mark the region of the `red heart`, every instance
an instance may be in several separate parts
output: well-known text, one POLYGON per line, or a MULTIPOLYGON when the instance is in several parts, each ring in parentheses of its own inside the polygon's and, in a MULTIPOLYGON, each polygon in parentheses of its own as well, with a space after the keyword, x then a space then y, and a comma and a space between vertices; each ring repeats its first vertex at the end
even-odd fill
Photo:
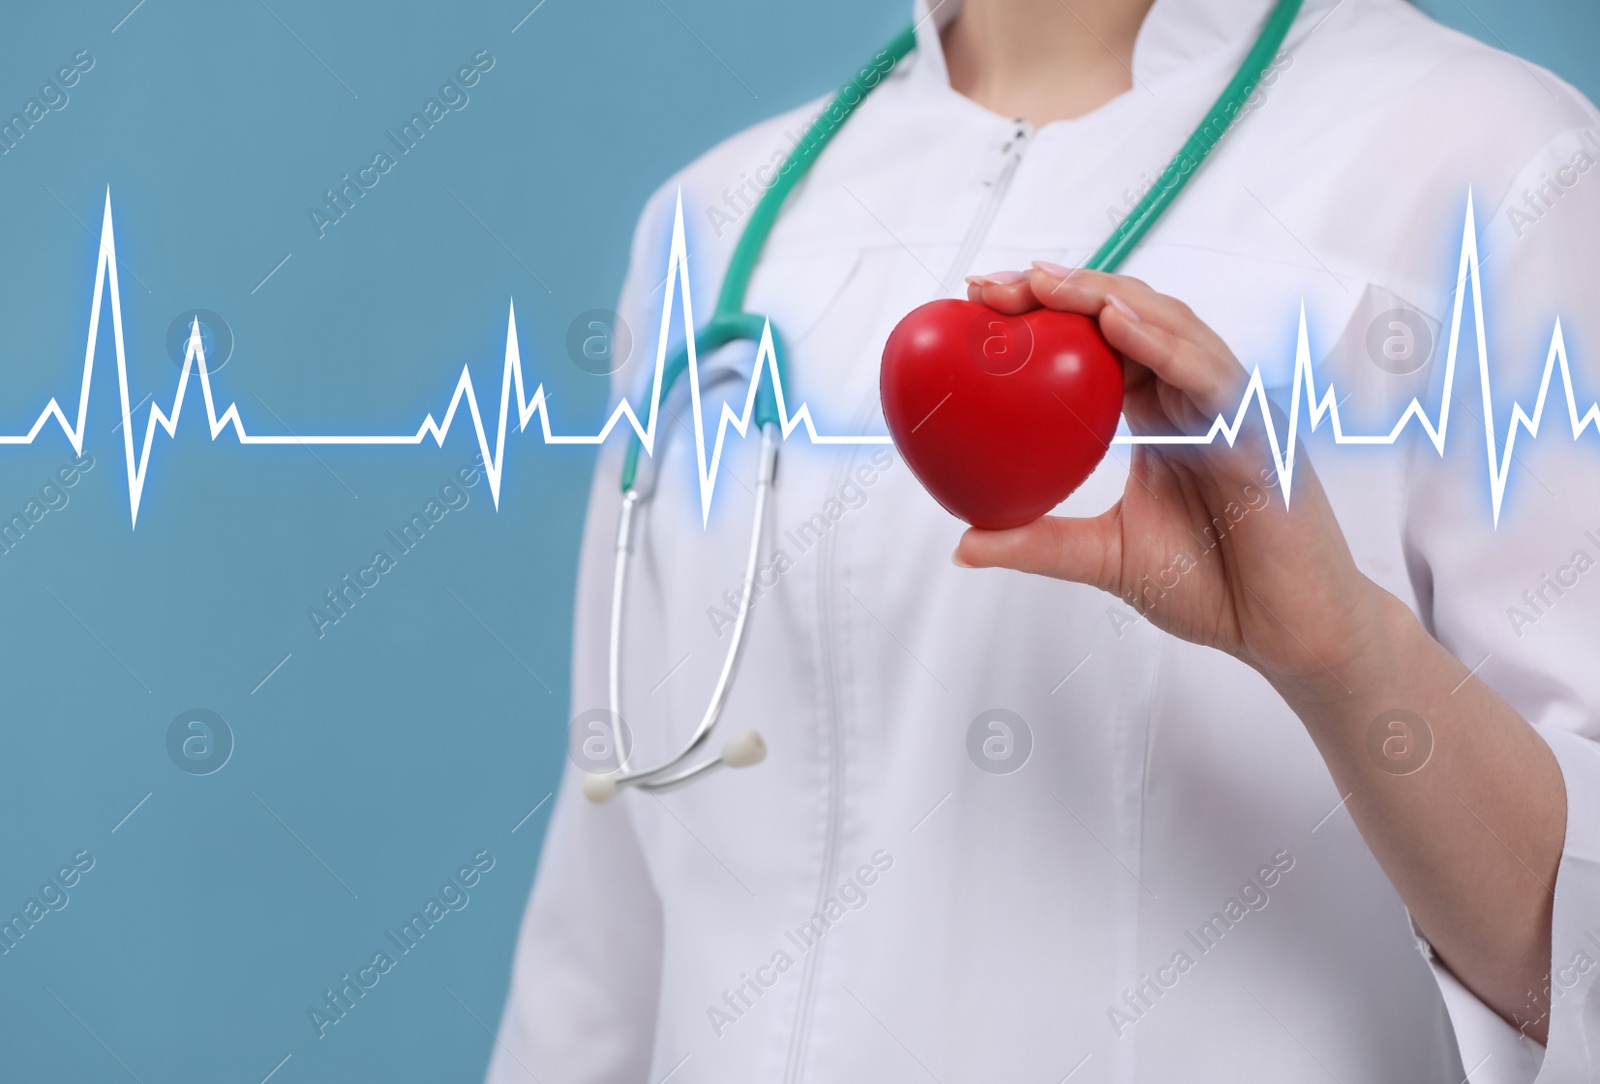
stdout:
POLYGON ((1011 317, 972 300, 943 299, 920 306, 901 320, 887 339, 880 374, 880 397, 893 441, 919 481, 944 508, 974 526, 995 530, 1019 526, 1039 518, 1071 494, 1092 472, 1109 449, 1122 407, 1123 376, 1119 359, 1090 318, 1045 308, 1011 317))

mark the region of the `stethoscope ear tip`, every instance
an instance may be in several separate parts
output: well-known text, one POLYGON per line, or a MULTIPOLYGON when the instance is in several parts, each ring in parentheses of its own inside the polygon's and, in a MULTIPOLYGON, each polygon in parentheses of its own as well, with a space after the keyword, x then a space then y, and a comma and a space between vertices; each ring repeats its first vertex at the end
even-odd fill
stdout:
POLYGON ((765 760, 767 749, 763 738, 756 730, 748 729, 731 736, 722 749, 721 758, 724 765, 731 768, 739 768, 752 766, 765 760))
POLYGON ((591 802, 597 804, 603 804, 615 797, 619 790, 614 772, 605 774, 587 774, 584 778, 582 785, 584 795, 591 802))

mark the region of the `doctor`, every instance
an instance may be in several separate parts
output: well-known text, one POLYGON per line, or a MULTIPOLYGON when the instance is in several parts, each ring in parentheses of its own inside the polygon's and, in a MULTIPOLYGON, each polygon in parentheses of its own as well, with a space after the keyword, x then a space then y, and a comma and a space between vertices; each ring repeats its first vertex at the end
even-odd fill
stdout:
MULTIPOLYGON (((806 402, 829 432, 882 433, 877 361, 890 328, 920 302, 963 293, 1011 313, 1042 305, 1092 316, 1126 360, 1128 429, 1196 433, 1237 406, 1249 365, 1286 399, 1303 302, 1318 388, 1336 386, 1346 433, 1387 433, 1414 396, 1439 418, 1469 187, 1493 394, 1479 377, 1470 282, 1444 454, 1413 424, 1394 446, 1335 446, 1324 427, 1304 437, 1288 508, 1256 420, 1234 448, 1115 447, 1055 516, 1009 532, 964 531, 885 449, 786 444, 745 656, 724 717, 765 735, 769 759, 664 796, 629 790, 608 806, 585 802, 576 768, 563 781, 525 920, 490 1081, 1244 1081, 1565 1082, 1600 1080, 1600 463, 1589 432, 1573 447, 1558 373, 1540 440, 1518 442, 1497 526, 1489 497, 1485 428, 1503 444, 1514 397, 1531 411, 1558 316, 1581 405, 1600 391, 1600 200, 1593 107, 1552 75, 1439 27, 1399 0, 1308 0, 1246 112, 1118 274, 1070 273, 1126 214, 1235 71, 1271 7, 1269 0, 950 0, 915 10, 917 44, 843 127, 782 210, 746 301, 787 335, 790 403, 806 402)), ((731 448, 708 526, 702 526, 688 434, 680 429, 664 445, 625 631, 623 713, 642 763, 669 756, 698 722, 723 657, 758 463, 753 441, 731 448)), ((643 212, 619 311, 634 329, 659 326, 664 249, 680 189, 699 296, 714 293, 757 180, 816 111, 818 102, 734 136, 668 181, 643 212)), ((574 717, 603 705, 620 445, 603 451, 586 531, 574 636, 574 717)), ((614 387, 637 397, 654 352, 641 350, 614 387)), ((751 350, 732 346, 704 363, 748 367, 751 350)))

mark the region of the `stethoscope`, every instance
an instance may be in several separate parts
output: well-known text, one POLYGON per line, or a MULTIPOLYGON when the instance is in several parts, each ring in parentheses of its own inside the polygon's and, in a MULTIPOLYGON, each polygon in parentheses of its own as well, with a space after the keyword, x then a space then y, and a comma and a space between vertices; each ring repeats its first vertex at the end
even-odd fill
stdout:
MULTIPOLYGON (((630 769, 621 734, 610 735, 620 761, 617 770, 586 775, 583 792, 593 801, 606 802, 625 786, 658 793, 672 790, 722 767, 738 768, 758 764, 766 755, 764 739, 750 728, 730 737, 717 754, 690 763, 708 742, 725 706, 744 644, 758 561, 765 538, 766 507, 775 479, 781 422, 772 381, 759 383, 753 415, 761 434, 753 523, 740 596, 729 645, 709 702, 697 727, 675 756, 652 768, 630 769)), ((737 341, 760 343, 769 321, 742 309, 748 284, 783 202, 839 129, 881 79, 880 62, 899 63, 915 46, 915 25, 902 31, 832 98, 779 168, 777 181, 760 198, 734 250, 710 321, 666 363, 657 393, 665 397, 689 366, 690 347, 704 354, 737 341)), ((1120 264, 1169 207, 1234 121, 1277 53, 1299 11, 1303 0, 1278 0, 1258 36, 1223 92, 1152 186, 1083 267, 1110 272, 1120 264)), ((629 562, 638 508, 654 495, 655 471, 640 472, 641 440, 636 432, 627 450, 621 475, 622 502, 618 522, 608 650, 608 704, 613 727, 621 717, 621 639, 629 562)), ((775 331, 771 331, 780 381, 784 375, 784 351, 775 331)))

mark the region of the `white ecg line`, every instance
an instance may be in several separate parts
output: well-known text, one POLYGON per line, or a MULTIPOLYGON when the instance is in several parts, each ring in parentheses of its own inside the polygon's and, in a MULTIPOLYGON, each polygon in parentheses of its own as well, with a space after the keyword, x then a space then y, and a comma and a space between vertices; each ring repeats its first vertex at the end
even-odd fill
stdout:
POLYGON ((1204 436, 1117 436, 1112 443, 1158 445, 1204 445, 1221 436, 1232 446, 1253 403, 1262 416, 1286 502, 1290 496, 1294 466, 1294 452, 1303 395, 1310 417, 1310 429, 1314 433, 1325 416, 1330 417, 1335 443, 1343 445, 1394 445, 1413 419, 1421 426, 1438 453, 1443 455, 1448 428, 1466 289, 1471 286, 1489 476, 1494 522, 1498 523, 1519 428, 1536 438, 1547 400, 1552 375, 1559 366, 1574 441, 1591 425, 1600 436, 1600 404, 1591 403, 1588 410, 1580 416, 1559 317, 1555 323, 1540 386, 1531 417, 1514 401, 1503 447, 1499 453, 1485 331, 1473 203, 1469 192, 1437 424, 1433 423, 1419 400, 1414 397, 1388 434, 1345 434, 1341 423, 1335 387, 1330 383, 1319 399, 1315 386, 1303 304, 1300 315, 1287 428, 1287 451, 1279 440, 1259 367, 1255 367, 1231 424, 1219 415, 1204 436))
MULTIPOLYGON (((809 442, 824 445, 881 445, 893 443, 887 435, 819 435, 806 403, 789 414, 769 324, 765 324, 740 412, 724 401, 708 462, 681 197, 676 207, 647 420, 642 423, 626 398, 619 402, 598 434, 553 434, 544 385, 526 395, 513 303, 510 307, 495 433, 491 448, 469 367, 464 365, 441 421, 428 412, 415 432, 390 435, 266 435, 247 432, 234 401, 218 416, 198 325, 194 321, 170 412, 152 402, 140 449, 135 451, 110 194, 107 190, 76 422, 70 422, 53 396, 26 434, 0 435, 0 445, 32 444, 52 417, 81 456, 104 296, 109 287, 132 523, 136 525, 157 427, 174 438, 192 372, 198 373, 212 441, 230 426, 241 445, 420 445, 429 438, 442 447, 463 400, 470 416, 494 504, 498 508, 510 405, 517 403, 517 429, 524 432, 536 413, 545 444, 600 445, 625 418, 648 455, 654 453, 675 297, 681 289, 681 326, 686 336, 690 395, 703 522, 708 517, 728 430, 747 436, 763 374, 771 379, 784 440, 803 424, 809 442)), ((1515 402, 1503 447, 1499 447, 1485 337, 1474 214, 1469 194, 1464 226, 1457 285, 1437 425, 1415 397, 1388 434, 1344 434, 1333 384, 1317 395, 1302 304, 1285 444, 1280 441, 1259 367, 1254 369, 1231 423, 1219 414, 1207 434, 1188 436, 1120 435, 1114 444, 1205 445, 1221 437, 1233 445, 1253 405, 1262 417, 1286 501, 1291 491, 1302 399, 1306 403, 1312 433, 1329 417, 1336 444, 1393 445, 1414 419, 1442 456, 1446 440, 1466 287, 1472 291, 1490 484, 1497 524, 1519 428, 1537 437, 1553 373, 1559 365, 1574 440, 1592 425, 1600 436, 1600 403, 1579 414, 1559 318, 1555 324, 1538 396, 1531 417, 1515 402)))
MULTIPOLYGON (((518 430, 525 430, 536 413, 545 444, 599 445, 605 441, 624 417, 641 441, 645 454, 653 454, 658 431, 659 408, 675 292, 681 285, 683 328, 694 328, 680 194, 676 210, 648 420, 642 424, 628 401, 621 400, 597 435, 553 434, 543 384, 527 396, 517 336, 514 303, 510 306, 495 437, 491 448, 469 367, 464 365, 442 420, 427 414, 416 432, 402 434, 352 435, 325 434, 267 435, 247 432, 234 401, 218 416, 198 324, 193 322, 181 372, 170 412, 152 403, 140 450, 135 451, 110 194, 107 190, 76 423, 70 422, 53 396, 26 434, 0 436, 0 445, 32 444, 52 417, 80 456, 82 451, 104 296, 109 287, 132 524, 136 526, 157 427, 174 438, 192 372, 198 373, 212 441, 230 426, 241 445, 419 445, 429 437, 442 447, 463 400, 470 416, 494 503, 498 507, 509 409, 515 394, 518 430)), ((802 423, 813 444, 888 444, 888 436, 832 436, 819 434, 805 404, 790 417, 779 378, 769 325, 763 331, 743 413, 737 415, 724 403, 711 458, 707 465, 697 357, 692 334, 688 335, 689 380, 704 517, 708 515, 727 430, 731 427, 746 436, 763 367, 770 368, 785 439, 802 423)))

